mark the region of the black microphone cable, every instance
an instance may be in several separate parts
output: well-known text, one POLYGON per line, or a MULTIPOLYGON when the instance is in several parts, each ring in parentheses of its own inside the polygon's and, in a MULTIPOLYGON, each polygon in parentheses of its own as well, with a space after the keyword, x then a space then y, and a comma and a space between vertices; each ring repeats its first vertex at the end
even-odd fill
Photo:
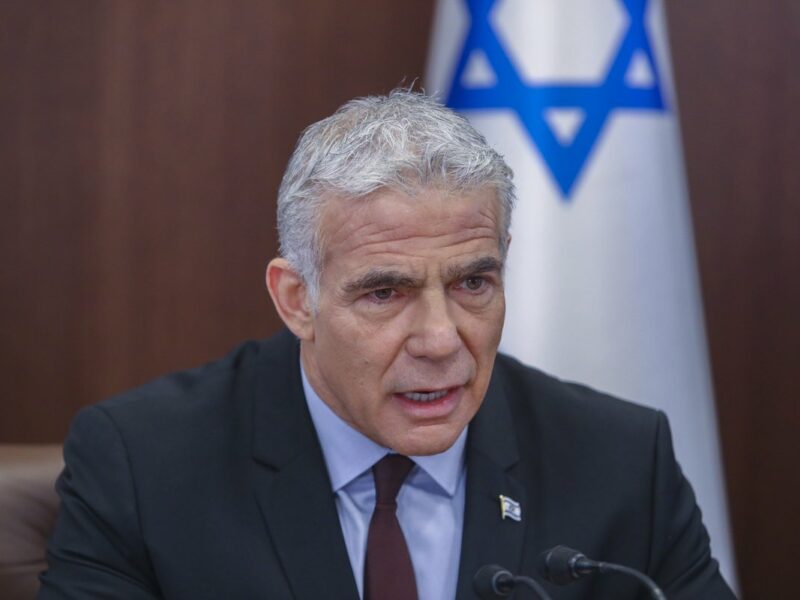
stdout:
POLYGON ((539 572, 548 581, 561 585, 570 583, 586 575, 597 573, 615 572, 627 575, 635 578, 649 590, 651 596, 656 600, 666 600, 666 596, 651 578, 637 570, 623 565, 591 560, 580 552, 565 546, 557 546, 539 555, 539 572))

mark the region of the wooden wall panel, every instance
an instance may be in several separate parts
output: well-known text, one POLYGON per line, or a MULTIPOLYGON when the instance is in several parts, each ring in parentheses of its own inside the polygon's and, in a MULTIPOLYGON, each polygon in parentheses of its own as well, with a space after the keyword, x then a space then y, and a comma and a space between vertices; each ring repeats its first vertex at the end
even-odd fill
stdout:
POLYGON ((800 453, 800 379, 796 376, 800 359, 800 107, 800 4, 792 0, 749 2, 745 0, 671 1, 667 2, 674 62, 718 410, 743 598, 791 598, 800 527, 800 473, 794 465, 800 453))
POLYGON ((0 442, 60 441, 76 409, 169 370, 196 364, 220 355, 242 339, 267 336, 279 326, 263 286, 263 268, 275 252, 275 194, 286 162, 301 129, 353 96, 382 92, 422 76, 433 4, 427 0, 355 2, 292 0, 70 1, 13 0, 0 4, 0 168, 2 287, 0 291, 0 378, 8 384, 0 406, 0 442))

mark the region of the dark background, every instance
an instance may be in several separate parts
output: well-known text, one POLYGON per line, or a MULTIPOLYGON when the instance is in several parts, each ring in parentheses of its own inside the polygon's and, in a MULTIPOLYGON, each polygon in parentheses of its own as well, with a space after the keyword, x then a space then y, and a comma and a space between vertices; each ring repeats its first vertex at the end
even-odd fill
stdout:
MULTIPOLYGON (((263 268, 275 252, 274 198, 287 158, 301 129, 353 96, 383 92, 423 75, 433 4, 428 0, 317 1, 307 0, 54 1, 4 0, 0 5, 0 382, 0 442, 61 441, 76 409, 164 372, 193 365, 222 354, 241 339, 267 336, 279 326, 263 286, 263 268)), ((669 0, 667 9, 735 543, 743 598, 793 598, 791 579, 800 544, 800 472, 791 466, 800 452, 800 315, 800 33, 800 4, 795 0, 669 0)))

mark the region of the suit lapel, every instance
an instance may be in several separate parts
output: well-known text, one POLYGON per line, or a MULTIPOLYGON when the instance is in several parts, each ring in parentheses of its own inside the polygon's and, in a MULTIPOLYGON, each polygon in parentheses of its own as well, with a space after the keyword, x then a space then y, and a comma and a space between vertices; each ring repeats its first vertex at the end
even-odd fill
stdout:
POLYGON ((470 426, 467 448, 467 483, 462 548, 456 597, 460 599, 476 597, 472 589, 472 579, 476 571, 485 564, 498 564, 514 572, 520 569, 526 524, 533 513, 524 486, 514 475, 514 467, 519 461, 518 449, 513 422, 501 382, 494 374, 484 402, 470 426), (519 522, 511 518, 502 518, 500 499, 501 494, 520 504, 522 514, 519 522))
MULTIPOLYGON (((284 332, 279 343, 263 347, 265 354, 253 400, 253 427, 254 489, 266 526, 294 595, 299 600, 326 598, 358 599, 357 589, 340 526, 333 493, 320 447, 304 398, 299 370, 299 345, 292 335, 284 332)), ((515 474, 519 456, 513 421, 501 381, 494 375, 484 402, 470 426, 467 448, 467 480, 464 525, 456 598, 476 598, 471 586, 474 573, 484 564, 499 564, 513 571, 520 570, 526 526, 534 512, 522 483, 515 474), (522 522, 501 518, 499 495, 506 496, 521 504, 522 522)))
POLYGON ((342 534, 329 477, 303 394, 299 368, 299 345, 291 335, 285 333, 282 343, 270 346, 271 352, 265 359, 253 403, 253 444, 255 493, 268 531, 294 595, 299 600, 326 598, 358 598, 357 589, 342 534))

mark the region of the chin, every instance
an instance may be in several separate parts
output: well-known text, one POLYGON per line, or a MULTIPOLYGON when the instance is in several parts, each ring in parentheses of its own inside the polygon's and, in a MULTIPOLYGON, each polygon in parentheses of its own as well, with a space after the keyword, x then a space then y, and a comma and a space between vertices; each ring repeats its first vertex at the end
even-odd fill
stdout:
POLYGON ((441 432, 421 431, 398 440, 397 443, 392 445, 392 449, 401 454, 408 456, 423 456, 439 454, 446 451, 454 444, 460 433, 460 430, 455 432, 441 432))

